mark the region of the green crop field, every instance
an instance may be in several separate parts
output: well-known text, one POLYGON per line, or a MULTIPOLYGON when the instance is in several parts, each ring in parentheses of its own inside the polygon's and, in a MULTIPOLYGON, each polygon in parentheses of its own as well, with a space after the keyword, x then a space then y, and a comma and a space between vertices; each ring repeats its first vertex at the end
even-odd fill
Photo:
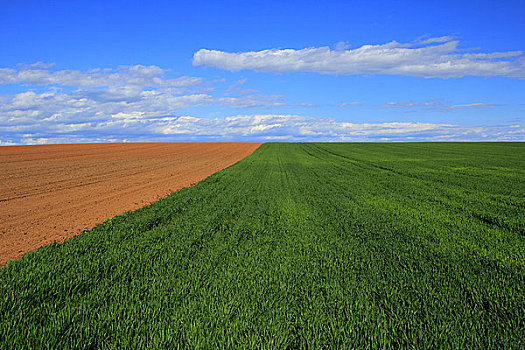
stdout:
POLYGON ((119 216, 61 244, 51 244, 0 268, 0 345, 1 349, 30 348, 135 348, 402 348, 525 349, 525 143, 293 144, 263 144, 253 155, 191 187, 180 191, 145 208, 119 216))

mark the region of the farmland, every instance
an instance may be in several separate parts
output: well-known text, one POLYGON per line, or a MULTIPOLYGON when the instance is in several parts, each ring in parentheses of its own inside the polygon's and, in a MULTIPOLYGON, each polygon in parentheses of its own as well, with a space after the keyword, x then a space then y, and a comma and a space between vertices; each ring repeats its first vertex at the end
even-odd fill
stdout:
POLYGON ((138 210, 120 215, 60 244, 54 242, 0 268, 0 348, 38 347, 59 348, 215 348, 219 347, 282 348, 525 348, 525 143, 298 144, 263 144, 250 156, 194 185, 138 210))
POLYGON ((4 264, 9 260, 20 256, 24 253, 55 241, 61 241, 79 233, 85 228, 90 228, 110 217, 145 206, 183 187, 189 186, 251 154, 260 145, 255 143, 126 143, 122 144, 85 144, 0 147, 0 264, 4 264))

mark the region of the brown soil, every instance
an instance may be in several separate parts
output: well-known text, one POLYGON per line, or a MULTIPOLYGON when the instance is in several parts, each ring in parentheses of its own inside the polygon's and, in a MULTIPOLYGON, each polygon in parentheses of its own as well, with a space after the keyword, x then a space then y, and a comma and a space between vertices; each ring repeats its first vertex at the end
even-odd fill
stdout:
POLYGON ((17 146, 0 147, 0 265, 25 253, 55 241, 62 241, 81 232, 84 227, 90 228, 113 216, 145 206, 175 191, 193 184, 253 153, 261 145, 257 143, 137 143, 133 144, 100 144, 17 146))

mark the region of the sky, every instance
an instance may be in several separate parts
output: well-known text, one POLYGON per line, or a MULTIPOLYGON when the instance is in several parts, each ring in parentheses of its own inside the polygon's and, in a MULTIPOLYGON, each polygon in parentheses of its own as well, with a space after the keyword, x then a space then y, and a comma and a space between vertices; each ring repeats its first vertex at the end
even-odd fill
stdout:
POLYGON ((95 142, 196 141, 375 141, 525 141, 525 1, 154 1, 19 1, 0 1, 0 145, 95 142))

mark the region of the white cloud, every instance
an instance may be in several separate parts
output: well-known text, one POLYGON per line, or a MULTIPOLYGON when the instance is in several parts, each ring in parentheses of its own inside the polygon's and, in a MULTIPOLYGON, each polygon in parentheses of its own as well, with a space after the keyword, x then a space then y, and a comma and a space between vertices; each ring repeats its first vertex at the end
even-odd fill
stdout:
POLYGON ((52 71, 48 70, 55 65, 38 62, 33 64, 24 64, 20 65, 16 68, 4 68, 0 69, 0 84, 23 84, 38 85, 71 86, 82 88, 125 86, 154 87, 186 87, 196 85, 202 83, 202 78, 185 76, 174 79, 166 79, 162 76, 167 71, 156 66, 145 66, 141 65, 127 66, 122 66, 115 69, 94 69, 86 71, 72 70, 66 70, 52 71))
POLYGON ((422 45, 436 43, 441 43, 451 41, 453 41, 455 38, 451 36, 443 36, 439 37, 435 37, 431 38, 423 39, 420 40, 415 43, 416 44, 422 45))
POLYGON ((338 42, 335 47, 335 50, 338 51, 342 51, 346 50, 351 46, 346 42, 338 42))
MULTIPOLYGON (((78 142, 88 140, 94 142, 127 139, 128 133, 135 140, 146 140, 164 135, 178 134, 188 138, 192 138, 213 133, 213 129, 204 132, 202 123, 206 120, 199 120, 201 125, 197 133, 192 134, 195 129, 195 120, 190 117, 177 117, 182 109, 201 106, 224 106, 236 109, 246 108, 279 106, 284 105, 281 96, 273 96, 260 94, 235 97, 227 96, 216 96, 205 93, 178 94, 180 88, 166 87, 153 88, 131 85, 127 86, 111 86, 99 88, 83 88, 67 93, 56 87, 44 92, 27 91, 12 95, 1 95, 0 112, 0 133, 1 145, 16 143, 29 144, 63 142, 78 142)), ((241 134, 251 134, 275 127, 271 125, 252 125, 250 130, 246 130, 241 134)))
POLYGON ((7 146, 18 145, 10 140, 4 140, 0 139, 0 146, 7 146))
POLYGON ((424 102, 405 101, 397 102, 389 102, 389 103, 377 106, 377 108, 402 108, 427 107, 424 109, 431 110, 436 110, 445 111, 465 109, 476 109, 498 107, 504 106, 500 104, 476 103, 464 104, 448 105, 444 103, 439 99, 433 98, 435 99, 430 99, 424 102))
POLYGON ((343 45, 338 45, 334 51, 327 47, 297 49, 274 49, 259 51, 232 53, 215 50, 201 49, 194 54, 193 61, 194 66, 214 67, 234 71, 245 69, 250 69, 255 71, 280 73, 306 71, 327 74, 353 75, 358 74, 379 74, 412 76, 430 78, 436 77, 445 78, 472 76, 480 76, 484 77, 501 76, 521 79, 525 79, 525 58, 522 51, 516 51, 489 53, 466 53, 458 48, 459 41, 455 40, 451 37, 446 36, 437 38, 430 38, 416 43, 404 44, 395 41, 380 45, 365 45, 355 49, 348 49, 343 45))
POLYGON ((503 106, 499 104, 475 103, 472 103, 470 104, 464 104, 447 106, 443 106, 442 109, 447 110, 468 109, 489 108, 503 106))
POLYGON ((246 94, 254 93, 258 93, 260 91, 253 89, 244 89, 243 87, 245 83, 246 85, 247 79, 241 79, 232 84, 226 91, 226 95, 237 94, 243 95, 246 94))
POLYGON ((377 106, 377 108, 395 108, 416 107, 434 106, 438 106, 442 105, 441 101, 438 99, 430 99, 425 102, 421 103, 420 103, 412 101, 390 102, 386 104, 377 106))
POLYGON ((449 124, 406 122, 376 123, 355 123, 343 122, 328 118, 291 115, 262 114, 240 115, 224 118, 201 118, 190 116, 175 116, 147 117, 140 113, 117 113, 103 120, 84 122, 62 122, 58 124, 54 121, 42 120, 36 124, 7 127, 0 123, 0 132, 9 135, 2 139, 2 144, 25 143, 102 142, 131 141, 190 141, 194 140, 221 141, 269 141, 273 140, 292 141, 467 141, 523 141, 525 137, 525 128, 519 124, 494 126, 464 126, 449 124))
MULTIPOLYGON (((418 140, 523 140, 525 132, 519 124, 511 126, 483 126, 471 127, 426 123, 376 123, 352 124, 328 118, 273 114, 244 114, 223 118, 200 118, 193 116, 181 116, 181 111, 189 107, 210 106, 240 109, 259 107, 267 108, 285 105, 282 96, 246 92, 243 88, 245 80, 236 81, 229 90, 230 95, 217 96, 208 89, 201 90, 202 78, 181 77, 170 80, 164 77, 164 70, 155 66, 132 66, 115 69, 95 69, 88 71, 51 71, 52 65, 37 63, 30 65, 20 65, 15 68, 0 69, 0 83, 9 83, 50 86, 22 92, 11 95, 0 95, 0 145, 78 142, 155 141, 227 140, 232 141, 250 140, 325 141, 418 140)), ((388 107, 416 107, 439 108, 445 110, 494 107, 498 105, 483 103, 444 104, 439 100, 429 100, 422 103, 410 101, 387 104, 388 107)), ((345 102, 341 106, 359 105, 361 102, 345 102)), ((316 105, 302 104, 304 108, 316 105)))
POLYGON ((70 94, 63 93, 56 90, 38 94, 32 91, 25 92, 14 95, 11 99, 0 105, 0 124, 19 125, 29 123, 38 123, 42 121, 57 122, 85 122, 101 120, 106 120, 123 115, 134 115, 143 118, 158 117, 177 114, 178 111, 185 108, 210 105, 219 105, 237 108, 246 108, 274 106, 281 106, 280 97, 261 95, 251 95, 239 97, 217 97, 207 94, 193 94, 176 96, 162 90, 149 90, 145 91, 125 88, 120 90, 82 91, 78 90, 70 94))
POLYGON ((128 142, 124 139, 116 138, 85 137, 78 136, 72 139, 70 136, 62 137, 43 137, 33 138, 30 134, 20 140, 20 144, 29 145, 55 144, 76 143, 103 143, 124 142, 128 142))
POLYGON ((354 106, 364 105, 364 103, 355 101, 356 102, 349 102, 341 103, 339 106, 339 107, 354 106))
MULTIPOLYGON (((87 123, 104 121, 110 123, 114 118, 118 119, 124 114, 129 121, 131 115, 144 119, 176 115, 182 109, 201 106, 224 106, 238 109, 247 108, 280 106, 284 105, 281 96, 258 94, 249 94, 250 91, 244 90, 242 96, 216 96, 209 93, 197 92, 204 90, 209 91, 214 89, 209 88, 203 89, 195 85, 202 83, 202 78, 182 77, 171 79, 164 78, 164 70, 158 67, 137 65, 110 69, 94 69, 87 71, 49 71, 52 66, 38 62, 30 65, 22 64, 14 68, 0 69, 0 83, 7 84, 52 85, 47 92, 27 91, 12 95, 0 95, 0 126, 3 130, 24 129, 32 125, 40 125, 45 124, 50 132, 53 122, 59 134, 71 129, 71 124, 87 123), (65 86, 77 87, 73 91, 65 86)), ((236 86, 240 88, 245 81, 239 81, 236 86)))
POLYGON ((27 69, 36 68, 46 69, 51 68, 56 65, 54 64, 56 63, 46 63, 39 61, 37 62, 29 64, 21 63, 20 63, 17 65, 18 67, 27 69))
POLYGON ((295 105, 298 107, 311 108, 317 107, 321 107, 317 104, 305 103, 300 103, 295 105))

